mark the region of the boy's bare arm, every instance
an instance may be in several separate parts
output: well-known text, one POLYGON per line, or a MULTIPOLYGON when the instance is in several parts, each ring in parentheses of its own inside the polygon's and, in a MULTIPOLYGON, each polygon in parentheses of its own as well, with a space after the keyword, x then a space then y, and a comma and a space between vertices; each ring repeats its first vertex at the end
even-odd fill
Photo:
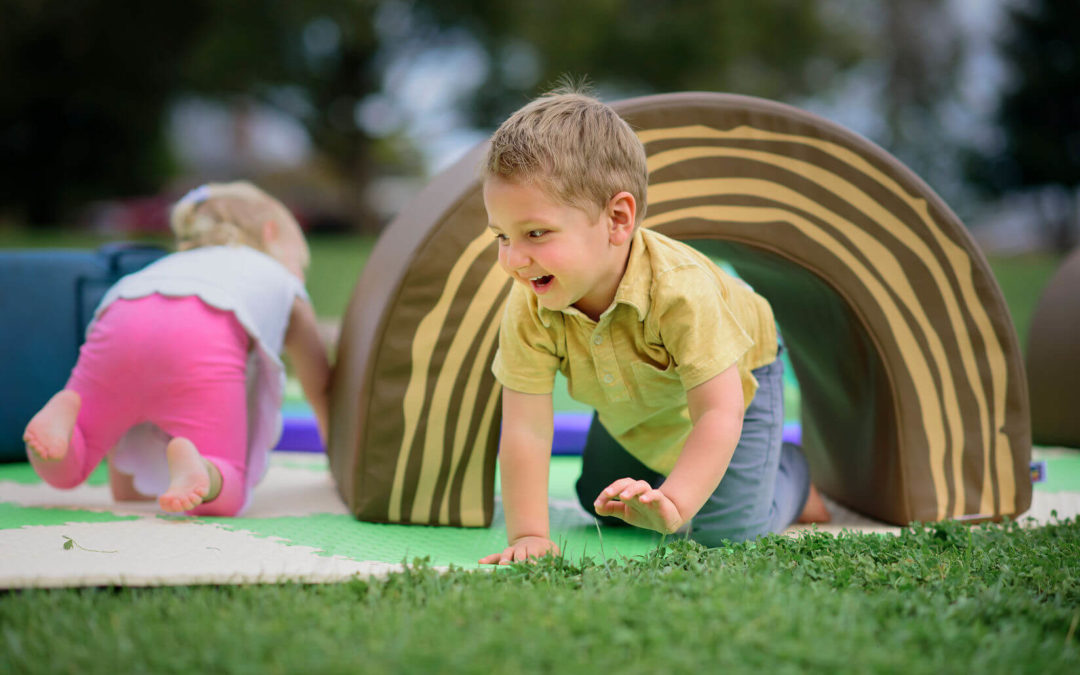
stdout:
POLYGON ((660 488, 676 505, 685 522, 695 515, 717 488, 728 466, 740 439, 745 408, 741 381, 737 368, 733 365, 720 374, 687 392, 688 404, 693 428, 673 469, 660 488))
POLYGON ((675 532, 697 513, 720 483, 740 438, 744 408, 741 381, 736 367, 733 366, 706 382, 688 391, 688 405, 693 428, 671 473, 659 488, 654 489, 647 482, 626 478, 614 482, 601 493, 594 504, 598 514, 616 516, 633 525, 666 533, 675 532))
POLYGON ((294 302, 284 343, 286 353, 301 385, 306 399, 313 410, 323 442, 327 442, 330 369, 326 349, 319 334, 314 309, 310 303, 298 297, 294 302))
POLYGON ((503 505, 509 546, 501 552, 488 555, 480 560, 480 564, 505 564, 543 555, 549 551, 559 551, 550 538, 548 510, 548 477, 553 430, 553 411, 552 396, 527 394, 503 388, 503 416, 499 455, 503 505))

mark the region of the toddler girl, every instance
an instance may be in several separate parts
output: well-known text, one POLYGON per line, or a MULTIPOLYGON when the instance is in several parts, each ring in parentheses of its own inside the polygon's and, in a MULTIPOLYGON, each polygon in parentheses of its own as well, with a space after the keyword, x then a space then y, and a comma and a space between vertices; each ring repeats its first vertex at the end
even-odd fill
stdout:
POLYGON ((170 216, 179 251, 119 280, 98 306, 68 383, 30 421, 23 436, 35 471, 54 487, 71 488, 81 484, 108 453, 110 484, 115 500, 157 498, 164 511, 232 517, 247 505, 252 487, 264 476, 269 452, 279 436, 285 373, 279 354, 284 348, 326 439, 329 363, 303 282, 310 255, 303 234, 290 212, 277 200, 248 182, 204 185, 191 191, 175 205, 170 216))

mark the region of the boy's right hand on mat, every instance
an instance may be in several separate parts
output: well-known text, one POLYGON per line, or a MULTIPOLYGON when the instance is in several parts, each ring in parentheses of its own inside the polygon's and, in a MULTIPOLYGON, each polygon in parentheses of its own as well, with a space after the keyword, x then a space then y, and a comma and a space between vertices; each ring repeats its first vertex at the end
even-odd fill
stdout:
POLYGON ((548 553, 559 554, 559 549, 557 545, 547 538, 535 536, 524 536, 515 541, 501 552, 489 555, 479 560, 479 564, 493 564, 506 565, 516 562, 525 561, 529 559, 542 557, 548 553))

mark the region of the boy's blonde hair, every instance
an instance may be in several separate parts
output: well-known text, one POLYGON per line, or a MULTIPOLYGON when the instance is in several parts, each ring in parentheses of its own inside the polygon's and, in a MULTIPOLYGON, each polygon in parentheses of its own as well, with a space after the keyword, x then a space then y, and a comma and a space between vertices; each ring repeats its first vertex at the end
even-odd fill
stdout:
POLYGON ((249 182, 237 181, 226 183, 208 183, 191 190, 175 204, 171 212, 170 225, 177 238, 177 247, 180 251, 204 246, 225 245, 246 245, 261 251, 266 247, 263 238, 263 228, 266 222, 273 220, 284 226, 297 223, 292 215, 281 202, 249 182))
POLYGON ((483 179, 496 178, 535 184, 551 197, 563 203, 593 212, 604 207, 615 194, 625 190, 634 196, 637 206, 636 225, 640 223, 646 211, 647 167, 644 147, 628 124, 612 108, 592 97, 581 93, 557 91, 534 100, 510 116, 493 134, 483 167, 483 179))

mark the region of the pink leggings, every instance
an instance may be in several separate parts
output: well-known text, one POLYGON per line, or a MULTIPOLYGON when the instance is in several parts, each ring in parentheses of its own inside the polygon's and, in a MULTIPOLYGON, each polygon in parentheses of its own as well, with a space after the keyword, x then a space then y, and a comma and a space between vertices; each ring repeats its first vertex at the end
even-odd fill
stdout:
POLYGON ((35 463, 43 479, 55 487, 68 488, 80 485, 130 428, 147 421, 156 425, 170 437, 185 437, 222 473, 222 487, 218 496, 187 513, 194 515, 234 516, 246 503, 247 415, 246 392, 246 362, 250 338, 231 312, 216 310, 195 297, 170 298, 155 294, 136 300, 116 300, 96 324, 82 349, 66 388, 80 393, 82 403, 67 455, 59 462, 35 463))

